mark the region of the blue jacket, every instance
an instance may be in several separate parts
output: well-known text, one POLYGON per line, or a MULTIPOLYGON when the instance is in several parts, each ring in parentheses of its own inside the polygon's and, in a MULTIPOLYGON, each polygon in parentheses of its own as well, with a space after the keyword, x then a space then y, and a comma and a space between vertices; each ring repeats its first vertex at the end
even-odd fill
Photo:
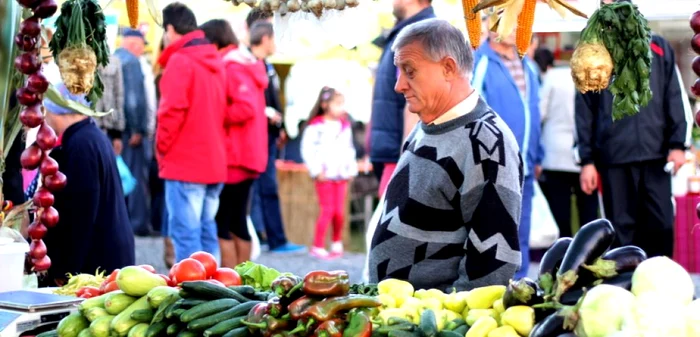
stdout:
POLYGON ((397 69, 394 63, 394 54, 391 50, 394 41, 401 29, 413 23, 435 17, 433 7, 428 7, 411 17, 397 23, 387 37, 385 46, 377 68, 373 95, 370 137, 370 157, 372 162, 397 163, 400 156, 403 139, 405 98, 394 90, 397 79, 397 69))
POLYGON ((146 135, 148 123, 147 116, 147 100, 144 79, 145 79, 139 59, 128 51, 122 48, 118 48, 114 54, 121 61, 124 90, 124 112, 126 125, 125 129, 125 133, 129 135, 136 133, 146 135))
POLYGON ((544 153, 540 141, 539 83, 537 74, 528 59, 523 60, 523 68, 525 72, 527 84, 527 94, 523 98, 509 71, 497 53, 491 48, 489 43, 485 42, 475 53, 475 69, 472 84, 482 97, 501 117, 511 129, 517 140, 522 154, 526 154, 525 176, 534 173, 534 166, 540 164, 544 153))

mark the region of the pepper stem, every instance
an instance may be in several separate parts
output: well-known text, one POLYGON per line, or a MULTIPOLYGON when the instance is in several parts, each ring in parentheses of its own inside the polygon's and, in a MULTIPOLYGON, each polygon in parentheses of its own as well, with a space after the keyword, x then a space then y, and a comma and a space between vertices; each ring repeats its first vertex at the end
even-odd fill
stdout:
POLYGON ((259 323, 254 323, 243 320, 242 319, 241 323, 251 328, 258 329, 266 329, 267 327, 267 323, 263 322, 259 323))
POLYGON ((285 297, 289 297, 295 292, 303 288, 304 284, 304 282, 300 282, 297 284, 288 291, 285 295, 285 297))

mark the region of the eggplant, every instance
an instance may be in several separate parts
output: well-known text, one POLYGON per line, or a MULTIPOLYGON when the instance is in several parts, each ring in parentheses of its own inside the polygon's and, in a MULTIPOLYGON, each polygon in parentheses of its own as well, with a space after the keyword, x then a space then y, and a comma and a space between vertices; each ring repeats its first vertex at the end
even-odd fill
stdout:
POLYGON ((646 253, 640 247, 629 245, 613 249, 604 254, 601 258, 596 260, 593 265, 585 265, 582 267, 590 271, 598 278, 608 278, 616 276, 622 273, 635 270, 640 263, 647 259, 646 253))
POLYGON ((554 277, 563 259, 565 254, 573 239, 569 237, 564 237, 558 239, 544 254, 540 262, 538 276, 538 281, 546 296, 547 295, 551 294, 554 283, 554 277))
POLYGON ((503 304, 506 309, 513 306, 520 305, 530 306, 544 302, 544 294, 536 282, 529 278, 525 277, 517 281, 510 280, 509 284, 503 296, 503 304))
POLYGON ((570 332, 562 334, 556 337, 577 337, 574 332, 570 332))
MULTIPOLYGON (((632 282, 633 271, 629 272, 623 273, 611 278, 603 280, 599 284, 605 284, 617 286, 623 288, 627 290, 631 290, 632 282)), ((575 288, 577 289, 572 289, 563 294, 560 299, 560 303, 564 305, 575 305, 583 294, 583 288, 575 288)), ((586 288, 591 288, 598 284, 592 284, 586 288)))
POLYGON ((556 337, 567 332, 571 332, 573 328, 571 329, 566 329, 565 326, 566 321, 566 317, 565 308, 551 314, 541 321, 534 326, 529 335, 529 337, 556 337))
POLYGON ((579 276, 580 269, 583 264, 590 264, 603 255, 609 248, 612 244, 615 238, 615 232, 610 222, 605 219, 598 219, 584 225, 574 237, 565 254, 556 276, 556 282, 554 286, 554 297, 557 301, 561 296, 564 293, 577 283, 579 276))

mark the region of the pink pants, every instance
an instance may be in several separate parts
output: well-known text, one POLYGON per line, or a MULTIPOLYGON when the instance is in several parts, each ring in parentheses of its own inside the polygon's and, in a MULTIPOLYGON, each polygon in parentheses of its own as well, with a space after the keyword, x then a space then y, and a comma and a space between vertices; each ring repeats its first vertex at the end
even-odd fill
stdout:
POLYGON ((348 183, 345 179, 340 181, 328 181, 316 182, 315 185, 320 206, 320 213, 317 220, 315 237, 314 242, 314 247, 321 248, 325 247, 325 237, 329 224, 333 223, 333 229, 332 242, 338 242, 342 241, 342 234, 344 222, 345 210, 345 203, 347 192, 347 187, 348 183))

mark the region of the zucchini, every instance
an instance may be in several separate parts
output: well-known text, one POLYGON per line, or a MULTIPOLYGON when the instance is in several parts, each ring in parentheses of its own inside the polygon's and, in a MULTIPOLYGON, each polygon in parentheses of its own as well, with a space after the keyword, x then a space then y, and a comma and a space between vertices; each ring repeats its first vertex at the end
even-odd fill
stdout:
POLYGON ((202 299, 190 298, 186 299, 183 299, 182 306, 183 307, 188 309, 204 303, 210 302, 210 301, 202 299))
POLYGON ((192 308, 187 310, 180 315, 180 319, 183 323, 187 323, 193 320, 214 314, 231 308, 236 306, 241 303, 236 300, 227 298, 212 301, 198 305, 192 308))
POLYGON ((554 287, 555 300, 559 300, 562 294, 576 284, 579 279, 581 271, 586 269, 581 268, 583 264, 591 264, 606 252, 615 240, 615 230, 609 221, 605 219, 597 219, 581 227, 568 248, 556 276, 556 281, 554 287))
POLYGON ((180 289, 179 294, 180 297, 183 298, 189 298, 193 296, 191 293, 183 289, 180 289))
POLYGON ((179 321, 180 314, 181 315, 187 310, 183 308, 179 308, 169 312, 166 314, 166 318, 169 319, 178 318, 179 321))
POLYGON ((154 313, 153 309, 148 308, 150 309, 143 309, 137 310, 131 313, 130 317, 134 320, 140 322, 146 323, 150 323, 153 319, 155 313, 154 313))
POLYGON ((254 296, 256 292, 255 288, 251 286, 247 285, 243 285, 239 286, 230 286, 227 288, 237 292, 242 295, 246 297, 254 296))
POLYGON ((220 322, 213 326, 205 330, 203 334, 205 337, 216 336, 220 336, 233 329, 243 326, 242 320, 247 316, 240 316, 220 322))
POLYGON ((177 323, 172 323, 166 328, 166 332, 167 336, 174 336, 178 334, 181 330, 181 328, 179 324, 177 323))
POLYGON ((188 323, 187 328, 193 331, 202 331, 214 326, 219 323, 236 317, 241 316, 241 310, 239 309, 240 305, 207 317, 196 319, 188 323))
POLYGON ((269 296, 274 296, 276 297, 277 295, 271 292, 257 292, 250 296, 246 296, 249 300, 266 301, 271 297, 269 296))
POLYGON ((552 293, 554 282, 554 278, 567 250, 573 239, 569 237, 564 237, 555 241, 555 243, 546 251, 541 260, 538 273, 538 281, 547 296, 552 293))
POLYGON ((626 272, 634 271, 640 263, 647 259, 646 253, 640 248, 635 246, 629 245, 610 250, 606 253, 592 265, 583 265, 584 268, 590 271, 598 278, 609 278, 614 277, 626 272))
POLYGON ((247 327, 240 327, 230 331, 223 335, 223 337, 244 337, 249 336, 249 331, 247 327))
POLYGON ((160 337, 165 335, 166 334, 166 330, 170 323, 166 322, 160 321, 159 322, 153 323, 149 326, 146 332, 145 337, 160 337))
POLYGON ((35 336, 36 337, 58 337, 58 332, 54 329, 55 330, 51 330, 43 332, 35 336))
POLYGON ((182 330, 177 336, 178 337, 197 337, 198 335, 197 333, 186 330, 182 330))
POLYGON ((237 292, 228 288, 223 287, 204 281, 194 281, 190 282, 186 282, 182 283, 182 289, 189 293, 195 294, 207 299, 213 299, 232 298, 242 303, 249 301, 249 299, 237 292))
POLYGON ((422 336, 420 332, 416 331, 415 331, 393 330, 388 333, 388 337, 420 337, 422 336))
POLYGON ((158 309, 155 313, 153 318, 151 322, 151 324, 157 323, 161 321, 165 318, 165 314, 167 310, 169 307, 180 299, 179 295, 174 294, 172 295, 171 295, 167 298, 159 305, 158 309))

